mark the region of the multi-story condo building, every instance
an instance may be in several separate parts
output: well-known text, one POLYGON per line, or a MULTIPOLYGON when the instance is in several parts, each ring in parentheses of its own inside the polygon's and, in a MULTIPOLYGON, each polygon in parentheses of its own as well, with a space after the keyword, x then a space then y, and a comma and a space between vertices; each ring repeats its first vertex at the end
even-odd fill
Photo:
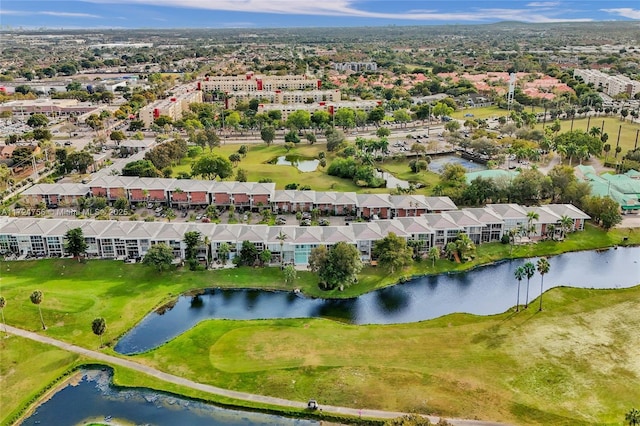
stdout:
POLYGON ((143 107, 139 112, 139 117, 144 123, 145 128, 149 128, 153 124, 154 120, 162 115, 170 117, 173 120, 179 120, 182 116, 183 111, 187 111, 189 108, 189 104, 202 102, 203 99, 201 90, 185 89, 185 91, 177 94, 168 99, 166 99, 154 102, 143 107))
POLYGON ((243 76, 233 76, 207 77, 203 80, 196 83, 199 90, 215 92, 229 93, 238 91, 243 92, 270 91, 281 90, 317 90, 321 89, 322 84, 321 80, 301 75, 272 76, 260 75, 256 75, 252 72, 249 72, 243 76))
POLYGON ((600 89, 609 96, 615 96, 622 93, 627 93, 631 99, 638 93, 640 92, 640 81, 633 80, 623 75, 618 75, 614 76, 606 74, 598 70, 582 69, 576 69, 574 72, 574 77, 581 77, 586 84, 593 84, 596 89, 600 89))

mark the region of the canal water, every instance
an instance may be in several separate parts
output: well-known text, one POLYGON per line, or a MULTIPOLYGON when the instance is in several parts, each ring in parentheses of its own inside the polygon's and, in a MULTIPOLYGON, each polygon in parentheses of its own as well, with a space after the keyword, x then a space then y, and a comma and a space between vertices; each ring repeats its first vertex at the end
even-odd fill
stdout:
POLYGON ((38 407, 28 418, 23 421, 22 425, 45 425, 66 426, 83 425, 93 422, 105 424, 130 424, 164 426, 186 425, 193 426, 242 426, 246 425, 279 426, 303 426, 320 425, 317 421, 294 419, 261 413, 233 410, 145 389, 117 388, 111 385, 111 372, 99 370, 82 370, 82 378, 79 382, 67 385, 38 407))
MULTIPOLYGON (((197 298, 181 296, 175 305, 162 313, 151 313, 119 341, 115 348, 117 352, 125 354, 138 353, 157 347, 188 330, 201 321, 213 318, 238 320, 284 318, 327 318, 352 324, 388 324, 418 322, 457 312, 485 315, 501 313, 516 305, 517 282, 514 277, 514 270, 528 260, 534 262, 538 259, 518 259, 480 267, 467 272, 420 277, 403 284, 375 291, 356 298, 335 300, 306 298, 291 292, 272 292, 253 290, 233 290, 211 289, 197 298)), ((631 287, 640 283, 640 246, 605 250, 568 253, 549 258, 550 272, 544 276, 545 291, 553 287, 564 286, 583 288, 614 289, 631 287)), ((540 277, 538 273, 530 280, 529 301, 539 296, 540 289, 540 277)), ((525 302, 527 284, 526 279, 521 282, 520 305, 525 302)))

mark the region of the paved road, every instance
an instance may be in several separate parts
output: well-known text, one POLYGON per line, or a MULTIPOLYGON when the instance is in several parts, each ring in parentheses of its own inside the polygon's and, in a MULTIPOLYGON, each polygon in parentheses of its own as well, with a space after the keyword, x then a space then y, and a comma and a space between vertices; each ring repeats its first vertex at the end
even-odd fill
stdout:
MULTIPOLYGON (((70 352, 76 353, 95 360, 128 368, 164 381, 202 391, 208 393, 240 400, 257 402, 279 406, 306 409, 306 402, 293 401, 280 398, 259 395, 225 389, 196 382, 163 372, 131 360, 109 355, 77 346, 39 334, 14 327, 5 325, 6 332, 25 338, 54 346, 70 352)), ((325 413, 349 415, 358 417, 387 419, 399 417, 407 413, 364 409, 358 409, 325 405, 321 405, 321 409, 325 413)), ((446 419, 455 426, 503 426, 505 424, 473 420, 455 419, 446 419)), ((437 422, 440 418, 428 416, 431 422, 437 422)))

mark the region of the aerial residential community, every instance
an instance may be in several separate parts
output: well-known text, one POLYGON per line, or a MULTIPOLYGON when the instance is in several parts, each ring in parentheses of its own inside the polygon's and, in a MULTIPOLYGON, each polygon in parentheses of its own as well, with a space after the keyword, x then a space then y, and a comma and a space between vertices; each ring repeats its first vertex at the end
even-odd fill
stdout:
POLYGON ((640 425, 640 251, 640 9, 625 0, 577 5, 566 2, 491 2, 481 6, 465 2, 420 6, 406 2, 344 1, 302 6, 296 2, 167 2, 160 7, 146 0, 49 2, 6 0, 0 8, 0 292, 0 425, 257 424, 308 425, 640 425))

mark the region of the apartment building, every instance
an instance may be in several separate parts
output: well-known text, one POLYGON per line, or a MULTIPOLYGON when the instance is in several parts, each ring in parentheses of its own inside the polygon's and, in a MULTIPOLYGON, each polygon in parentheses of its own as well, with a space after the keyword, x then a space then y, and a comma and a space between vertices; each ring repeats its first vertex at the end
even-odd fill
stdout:
POLYGON ((627 93, 631 99, 638 93, 640 92, 640 81, 633 80, 623 75, 619 75, 613 76, 602 72, 598 70, 584 69, 576 69, 574 72, 574 77, 581 77, 586 84, 593 84, 596 89, 602 89, 603 92, 610 96, 615 96, 622 93, 627 93))
POLYGON ((143 107, 139 112, 139 119, 143 121, 145 128, 149 128, 160 115, 171 117, 172 121, 179 120, 182 116, 183 111, 188 111, 190 103, 199 103, 203 101, 202 92, 198 90, 193 90, 185 89, 185 91, 177 94, 168 99, 166 99, 154 102, 143 107))
POLYGON ((228 93, 235 92, 253 92, 283 90, 321 90, 321 80, 303 75, 295 75, 275 76, 257 75, 252 72, 248 72, 243 76, 230 76, 208 77, 197 83, 198 90, 207 91, 228 93))
POLYGON ((254 91, 250 92, 244 91, 238 91, 231 93, 227 93, 225 100, 225 109, 235 109, 238 102, 258 99, 261 103, 282 104, 308 104, 324 102, 339 102, 341 99, 341 93, 339 89, 333 89, 331 90, 304 90, 285 91, 281 90, 269 91, 254 91))
POLYGON ((349 71, 358 72, 373 71, 373 72, 377 71, 377 62, 343 62, 341 63, 333 63, 332 66, 334 70, 339 71, 349 71))

